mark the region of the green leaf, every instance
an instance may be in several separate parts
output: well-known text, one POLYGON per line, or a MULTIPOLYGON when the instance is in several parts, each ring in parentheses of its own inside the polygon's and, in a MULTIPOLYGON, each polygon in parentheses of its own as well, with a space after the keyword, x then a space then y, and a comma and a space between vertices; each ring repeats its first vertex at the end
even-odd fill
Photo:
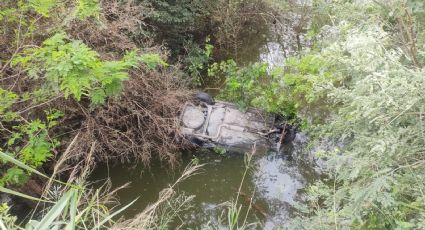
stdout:
POLYGON ((50 178, 42 173, 28 166, 24 163, 12 157, 1 151, 0 152, 0 159, 5 160, 3 161, 9 162, 17 166, 30 172, 45 178, 50 179, 58 183, 65 185, 70 186, 74 188, 79 188, 79 187, 74 185, 62 182, 55 179, 50 178))
POLYGON ((102 89, 96 89, 90 93, 90 99, 92 104, 95 105, 100 105, 105 103, 106 95, 105 91, 102 89))
POLYGON ((75 14, 76 12, 77 17, 81 19, 86 19, 84 18, 91 17, 98 18, 100 13, 100 5, 99 0, 78 0, 78 4, 75 14))
POLYGON ((158 65, 163 66, 168 66, 168 64, 162 60, 160 56, 157 54, 142 54, 139 59, 144 63, 145 63, 150 70, 154 70, 158 65))
POLYGON ((66 225, 65 230, 74 230, 76 225, 76 214, 78 210, 78 206, 79 198, 80 194, 79 193, 75 193, 72 197, 70 201, 70 216, 69 223, 66 225))
POLYGON ((6 110, 10 107, 17 101, 18 97, 18 95, 10 91, 0 88, 0 115, 6 112, 6 110))
POLYGON ((39 14, 40 14, 45 17, 47 17, 49 16, 49 12, 57 3, 57 1, 55 0, 30 0, 29 2, 31 7, 39 14))
POLYGON ((21 185, 26 182, 27 178, 28 180, 28 176, 22 169, 15 167, 11 167, 13 168, 9 168, 6 173, 1 180, 8 184, 16 184, 21 185))
POLYGON ((109 215, 97 224, 94 228, 95 229, 97 229, 103 226, 103 224, 104 224, 110 220, 115 216, 117 215, 126 209, 138 200, 138 198, 137 198, 131 202, 115 212, 109 215))
POLYGON ((109 84, 104 85, 104 89, 106 96, 115 96, 119 95, 120 92, 121 94, 122 88, 122 82, 119 80, 115 79, 109 84))
POLYGON ((49 177, 32 168, 28 166, 24 163, 18 160, 17 160, 11 156, 8 155, 1 151, 0 152, 0 158, 7 162, 10 162, 16 165, 21 168, 26 170, 32 173, 36 174, 45 178, 49 179, 49 177))

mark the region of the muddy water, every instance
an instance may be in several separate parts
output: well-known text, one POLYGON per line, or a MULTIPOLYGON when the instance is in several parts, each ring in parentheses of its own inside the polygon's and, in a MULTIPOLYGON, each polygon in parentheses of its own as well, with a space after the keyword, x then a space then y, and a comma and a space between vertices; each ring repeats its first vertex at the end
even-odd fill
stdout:
MULTIPOLYGON (((131 186, 118 192, 118 196, 122 204, 127 204, 140 195, 140 199, 123 213, 126 218, 130 218, 140 212, 149 204, 157 200, 159 192, 177 179, 185 165, 194 159, 202 164, 206 164, 203 168, 203 173, 193 176, 178 186, 179 192, 196 196, 191 209, 181 214, 172 225, 170 230, 180 226, 184 229, 205 229, 209 227, 213 229, 226 229, 226 202, 233 200, 237 197, 238 188, 242 182, 242 194, 239 199, 239 203, 242 207, 242 217, 246 215, 248 223, 259 223, 251 229, 286 229, 288 222, 294 215, 294 204, 302 201, 303 189, 318 176, 308 163, 303 160, 308 154, 305 149, 306 139, 302 134, 298 134, 293 142, 285 144, 280 151, 272 150, 266 154, 254 156, 248 176, 242 181, 242 176, 245 169, 244 155, 222 155, 204 150, 184 154, 182 168, 172 172, 159 163, 154 163, 149 170, 141 166, 125 165, 112 165, 100 167, 93 173, 92 181, 103 181, 106 177, 111 179, 113 187, 117 187, 131 181, 131 186), (250 208, 248 214, 249 201, 251 197, 255 204, 255 208, 250 208)), ((268 63, 270 67, 283 66, 285 58, 297 52, 300 48, 295 34, 281 25, 266 24, 252 36, 247 36, 242 46, 231 55, 241 66, 260 61, 268 63)), ((207 82, 207 87, 218 87, 222 82, 207 82)), ((218 92, 210 91, 215 94, 218 92)))
POLYGON ((275 229, 279 227, 286 228, 288 221, 293 215, 295 202, 302 201, 303 190, 307 184, 312 182, 317 175, 301 158, 304 154, 305 138, 298 133, 295 141, 285 144, 280 152, 271 150, 266 154, 255 156, 251 162, 249 172, 243 182, 242 178, 245 168, 244 155, 220 155, 212 151, 202 150, 189 154, 185 154, 182 166, 179 170, 172 172, 159 164, 154 164, 149 170, 142 167, 132 167, 125 165, 106 166, 100 167, 94 172, 92 180, 101 182, 104 178, 109 177, 114 188, 131 181, 131 186, 118 192, 118 196, 122 204, 128 203, 140 195, 139 200, 124 212, 125 217, 130 218, 140 212, 149 204, 158 199, 158 193, 176 180, 180 175, 182 167, 194 159, 204 165, 202 173, 191 177, 178 186, 178 192, 196 196, 191 209, 181 214, 172 225, 171 230, 181 225, 183 229, 205 229, 209 227, 216 229, 226 229, 226 202, 236 199, 238 187, 242 184, 241 196, 239 198, 239 203, 242 207, 242 216, 245 217, 251 196, 256 207, 251 208, 247 216, 247 223, 258 223, 253 229, 275 229))

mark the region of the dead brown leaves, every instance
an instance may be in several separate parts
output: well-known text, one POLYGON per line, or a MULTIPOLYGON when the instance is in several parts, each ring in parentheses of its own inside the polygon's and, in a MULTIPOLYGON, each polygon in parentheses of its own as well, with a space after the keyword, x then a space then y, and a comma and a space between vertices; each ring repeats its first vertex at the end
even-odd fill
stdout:
POLYGON ((166 162, 173 167, 179 162, 179 152, 180 148, 189 146, 187 142, 178 134, 178 115, 184 102, 189 99, 190 92, 186 90, 174 79, 170 77, 169 72, 158 72, 148 73, 140 69, 132 72, 131 77, 126 84, 123 94, 119 98, 111 99, 106 105, 91 112, 85 109, 82 110, 85 118, 81 127, 83 131, 73 152, 86 152, 92 142, 96 141, 95 155, 98 160, 107 160, 114 159, 127 162, 141 162, 147 165, 152 158, 156 157, 161 160, 166 162))

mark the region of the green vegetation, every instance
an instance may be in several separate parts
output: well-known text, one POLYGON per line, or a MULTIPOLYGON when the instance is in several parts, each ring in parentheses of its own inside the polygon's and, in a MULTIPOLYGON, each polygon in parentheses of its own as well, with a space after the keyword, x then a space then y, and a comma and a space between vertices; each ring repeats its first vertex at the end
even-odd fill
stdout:
POLYGON ((192 84, 199 87, 206 84, 203 82, 206 71, 208 69, 208 65, 212 60, 212 55, 214 46, 210 44, 210 39, 211 38, 207 37, 205 43, 205 48, 203 49, 199 47, 192 44, 188 44, 187 46, 190 47, 186 58, 184 61, 185 66, 187 66, 187 71, 192 81, 192 84))
POLYGON ((423 72, 425 44, 423 26, 420 22, 424 16, 424 4, 420 1, 315 1, 311 9, 315 17, 322 17, 322 25, 313 24, 309 33, 315 40, 313 47, 302 52, 299 58, 289 58, 282 69, 274 69, 268 73, 265 66, 257 64, 246 67, 239 67, 231 61, 213 65, 213 70, 219 69, 226 74, 226 89, 223 96, 244 106, 255 106, 288 115, 288 112, 309 120, 310 133, 318 143, 322 141, 336 143, 341 147, 320 151, 320 156, 326 159, 327 180, 319 181, 308 189, 306 203, 300 206, 300 217, 292 222, 295 229, 423 229, 425 211, 423 174, 425 170, 423 152, 424 141, 423 118, 423 72))
MULTIPOLYGON (((0 153, 0 158, 5 161, 15 165, 18 168, 42 176, 62 185, 66 186, 62 193, 56 194, 52 194, 52 200, 41 199, 23 194, 0 186, 1 191, 5 193, 36 201, 42 203, 50 203, 54 205, 44 211, 39 220, 33 219, 29 220, 24 229, 52 229, 56 228, 71 229, 81 228, 84 229, 90 229, 102 227, 105 224, 109 224, 112 218, 131 204, 109 215, 109 209, 104 206, 100 199, 98 190, 93 193, 82 186, 78 186, 71 184, 67 184, 53 179, 32 168, 21 161, 15 159, 1 152, 0 153), (61 197, 54 197, 56 195, 61 197)), ((21 229, 19 226, 15 217, 9 215, 9 208, 6 204, 2 204, 0 211, 0 226, 3 229, 21 229)))
MULTIPOLYGON (((137 228, 152 229, 165 228, 176 216, 176 214, 190 207, 190 203, 194 197, 181 195, 177 195, 174 190, 177 184, 180 183, 197 172, 202 165, 197 166, 193 165, 188 165, 183 172, 181 177, 171 186, 163 191, 159 200, 153 205, 142 212, 139 217, 126 221, 113 221, 115 217, 126 209, 135 202, 138 198, 113 212, 105 205, 112 202, 112 193, 105 193, 105 187, 96 190, 88 189, 84 184, 84 178, 79 178, 75 180, 78 185, 57 181, 53 177, 49 177, 21 162, 0 152, 0 158, 13 164, 20 168, 34 173, 48 179, 53 182, 63 186, 53 189, 53 186, 46 190, 51 198, 44 200, 29 196, 0 186, 0 191, 9 194, 32 200, 39 202, 38 205, 49 204, 53 205, 43 210, 41 215, 33 213, 30 220, 23 228, 17 223, 17 219, 9 214, 10 207, 3 203, 0 207, 0 228, 5 229, 24 229, 28 230, 37 229, 90 229, 113 228, 128 228, 133 229, 137 228), (165 201, 168 205, 164 205, 165 201)), ((79 176, 86 177, 90 165, 84 165, 84 173, 79 176)))
POLYGON ((254 107, 261 108, 268 112, 282 115, 289 119, 296 121, 297 115, 308 113, 305 117, 300 116, 297 118, 314 118, 314 124, 323 119, 322 114, 328 111, 327 104, 323 103, 327 98, 328 90, 324 87, 319 90, 315 87, 319 85, 332 84, 337 84, 341 81, 340 77, 333 73, 335 70, 333 66, 327 66, 324 59, 318 55, 313 55, 309 54, 299 58, 288 58, 285 64, 285 68, 276 67, 269 71, 267 63, 256 63, 246 66, 238 66, 234 60, 229 60, 218 63, 211 64, 208 70, 208 77, 224 76, 226 80, 224 89, 219 96, 221 99, 235 102, 243 111, 249 107, 254 107))
MULTIPOLYGON (((64 115, 61 111, 54 109, 45 110, 43 122, 38 118, 31 120, 25 119, 20 115, 31 107, 17 112, 13 110, 14 105, 35 98, 35 103, 39 102, 43 103, 54 97, 63 95, 66 100, 70 95, 78 102, 84 97, 89 99, 92 106, 104 104, 107 98, 121 94, 123 81, 127 79, 129 68, 137 65, 139 60, 145 62, 152 71, 158 64, 167 65, 158 55, 150 54, 139 56, 133 51, 128 53, 119 61, 105 61, 99 60, 98 54, 80 41, 69 41, 65 33, 58 33, 45 40, 40 48, 32 48, 24 49, 22 55, 16 57, 11 61, 12 65, 20 65, 27 74, 28 80, 37 82, 41 85, 30 92, 25 92, 19 95, 6 89, 1 89, 4 95, 4 102, 1 108, 2 112, 4 125, 13 124, 8 130, 7 151, 27 164, 37 168, 47 161, 53 154, 53 150, 60 144, 58 140, 47 137, 49 130, 57 124, 56 120, 64 115)), ((23 184, 26 180, 26 174, 21 170, 11 166, 0 180, 1 184, 14 183, 23 184)))
POLYGON ((225 148, 221 147, 214 147, 213 150, 215 153, 221 156, 224 156, 226 153, 227 152, 225 148))
MULTIPOLYGON (((290 222, 293 229, 425 229, 425 158, 424 102, 425 28, 425 5, 422 0, 389 0, 337 1, 315 0, 308 4, 300 4, 292 0, 181 0, 114 0, 110 1, 88 0, 6 0, 0 2, 0 164, 0 192, 27 199, 36 204, 32 213, 43 210, 20 225, 7 204, 0 204, 0 229, 94 229, 103 227, 137 229, 167 229, 179 215, 190 207, 193 197, 175 193, 176 183, 160 194, 158 201, 132 219, 115 222, 122 209, 115 211, 109 205, 110 195, 103 191, 90 189, 84 182, 98 162, 116 161, 148 164, 153 159, 164 162, 173 169, 180 163, 179 150, 190 145, 179 134, 176 121, 182 104, 190 98, 190 88, 208 87, 211 81, 217 83, 220 93, 217 98, 237 103, 243 111, 249 107, 257 107, 279 115, 308 132, 313 142, 309 144, 332 143, 330 148, 317 150, 316 158, 323 158, 326 166, 323 170, 325 177, 306 188, 305 201, 298 204, 297 217, 290 222), (260 36, 258 25, 265 22, 278 28, 292 19, 287 16, 293 17, 294 48, 281 67, 272 68, 265 63, 239 64, 238 52, 246 37, 260 36), (58 185, 59 190, 52 190, 52 184, 58 185)), ((238 204, 239 195, 227 210, 229 229, 243 229, 249 227, 245 220, 240 223, 241 209, 238 204)), ((200 166, 193 166, 185 171, 181 180, 185 179, 200 166)), ((225 155, 224 148, 215 148, 216 154, 225 155)))
POLYGON ((42 78, 45 82, 42 89, 47 91, 43 94, 49 92, 55 93, 62 92, 67 99, 70 94, 79 102, 83 95, 88 97, 93 105, 99 105, 105 102, 106 97, 118 95, 121 91, 122 85, 122 81, 128 78, 128 71, 130 67, 136 67, 138 59, 148 60, 150 69, 154 67, 160 62, 164 62, 158 58, 156 59, 141 57, 137 57, 134 51, 127 54, 119 61, 101 61, 98 57, 99 55, 80 41, 72 41, 68 42, 67 36, 63 33, 58 33, 45 40, 41 48, 30 48, 23 51, 27 55, 17 57, 11 62, 14 64, 21 64, 30 79, 38 79, 42 78))
MULTIPOLYGON (((31 217, 23 222, 10 215, 8 204, 1 204, 0 229, 38 229, 95 229, 115 224, 112 219, 127 206, 115 212, 110 212, 111 195, 107 193, 108 189, 93 191, 85 185, 89 173, 96 165, 95 159, 113 159, 112 149, 117 150, 120 144, 126 145, 127 149, 120 150, 121 158, 135 158, 146 163, 150 160, 153 148, 160 150, 150 139, 163 139, 166 144, 160 152, 165 155, 177 148, 174 136, 170 129, 154 130, 161 126, 172 127, 173 120, 159 120, 166 116, 176 117, 179 101, 184 99, 187 92, 169 78, 152 86, 168 65, 164 60, 164 56, 158 48, 138 46, 131 42, 133 34, 123 26, 114 27, 116 21, 125 21, 129 29, 133 29, 136 19, 133 13, 144 8, 129 1, 109 5, 98 0, 60 1, 56 0, 40 1, 7 1, 0 2, 0 21, 1 25, 0 44, 0 123, 0 188, 2 196, 8 194, 30 200, 34 205, 31 217), (145 88, 154 89, 159 93, 168 92, 179 89, 181 97, 168 102, 176 107, 168 106, 168 112, 161 109, 144 109, 151 119, 140 122, 138 129, 144 129, 143 138, 133 136, 140 131, 122 127, 127 123, 133 125, 134 113, 133 106, 141 109, 151 107, 156 99, 160 104, 168 103, 149 92, 145 88), (140 144, 151 147, 142 149, 133 145, 139 155, 124 154, 129 150, 127 142, 134 143, 134 139, 146 141, 140 144), (116 126, 111 124, 117 115, 125 118, 116 126), (58 181, 56 177, 77 183, 82 187, 58 181), (131 82, 130 86, 143 85, 135 90, 130 89, 127 82, 131 82), (114 36, 118 40, 113 43, 104 42, 114 36), (98 137, 105 137, 104 144, 98 137), (134 16, 129 22, 128 15, 134 16), (127 139, 119 141, 120 136, 127 139)), ((173 192, 164 199, 171 203, 179 197, 173 192)), ((168 156, 170 165, 178 161, 174 153, 168 156)), ((156 216, 155 210, 148 215, 156 216)), ((187 206, 182 203, 180 208, 187 206)))
POLYGON ((314 90, 320 92, 327 91, 327 103, 331 110, 332 119, 319 128, 316 134, 338 143, 344 143, 343 147, 326 154, 328 167, 326 171, 330 179, 324 183, 320 182, 310 188, 308 197, 310 205, 305 212, 313 214, 311 218, 303 219, 303 226, 307 223, 311 226, 320 223, 323 228, 408 229, 424 229, 424 202, 422 177, 424 173, 423 160, 422 97, 420 93, 423 87, 423 38, 424 29, 419 22, 423 15, 423 7, 419 1, 410 1, 406 3, 402 1, 368 1, 364 3, 337 3, 328 5, 329 11, 333 12, 334 26, 323 29, 337 29, 337 35, 320 42, 321 51, 316 54, 325 61, 325 68, 335 68, 334 78, 341 79, 341 84, 331 84, 327 81, 316 85, 314 90), (356 12, 350 14, 343 12, 356 12))

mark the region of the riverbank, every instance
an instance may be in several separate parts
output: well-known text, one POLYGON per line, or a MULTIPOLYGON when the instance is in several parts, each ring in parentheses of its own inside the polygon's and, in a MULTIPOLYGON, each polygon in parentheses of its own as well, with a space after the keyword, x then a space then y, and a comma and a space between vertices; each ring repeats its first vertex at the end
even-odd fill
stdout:
MULTIPOLYGON (((192 42, 195 48, 203 49, 206 34, 199 34, 194 39, 176 34, 161 35, 159 28, 168 26, 167 16, 177 23, 181 19, 177 27, 186 28, 188 32, 194 34, 200 32, 192 29, 193 23, 184 24, 193 16, 183 15, 165 15, 173 8, 147 1, 139 3, 128 1, 124 3, 104 1, 93 1, 91 5, 79 0, 76 4, 64 1, 45 4, 18 4, 14 2, 1 2, 1 22, 4 23, 1 46, 5 52, 1 54, 1 93, 5 101, 0 108, 1 130, 2 156, 9 161, 0 168, 2 175, 0 182, 2 190, 19 197, 12 202, 18 202, 22 197, 31 199, 27 203, 33 211, 29 218, 41 218, 38 211, 50 207, 49 203, 59 202, 60 194, 66 195, 67 200, 83 192, 94 195, 95 191, 82 184, 95 166, 103 162, 116 161, 148 165, 152 159, 166 161, 169 167, 176 168, 181 161, 179 150, 190 145, 176 131, 176 121, 180 107, 189 97, 195 76, 188 70, 191 64, 183 61, 183 68, 177 60, 189 56, 190 50, 180 51, 188 48, 186 42, 192 42), (185 42, 172 44, 166 41, 183 38, 185 42), (162 44, 167 45, 174 55, 169 55, 162 44), (57 189, 54 196, 49 196, 53 188, 57 189), (81 186, 81 190, 69 189, 81 186), (158 43, 152 41, 162 37, 158 43), (6 157, 12 156, 13 160, 6 157)), ((242 29, 242 24, 250 23, 251 17, 236 17, 238 12, 253 12, 258 9, 252 0, 245 3, 229 3, 233 11, 229 14, 234 20, 223 18, 209 18, 205 25, 214 24, 213 29, 225 19, 227 27, 214 37, 216 47, 228 47, 225 37, 232 28, 242 29)), ((84 199, 77 201, 79 207, 91 203, 84 199)), ((2 212, 2 217, 9 217, 7 204, 2 212)), ((210 12, 218 12, 219 6, 214 4, 210 12)), ((193 11, 188 13, 199 18, 204 17, 193 11)), ((14 227, 14 218, 10 216, 10 224, 14 227)), ((96 224, 96 220, 88 220, 92 226, 96 224)), ((200 11, 206 5, 199 2, 200 11)), ((239 32, 233 31, 232 35, 237 37, 239 32)), ((83 219, 77 224, 84 224, 83 219)), ((205 71, 201 65, 200 72, 205 71)))
MULTIPOLYGON (((425 55, 425 27, 420 23, 425 17, 425 10, 421 0, 307 1, 284 0, 194 0, 177 2, 166 0, 75 0, 0 1, 0 4, 0 124, 0 189, 4 203, 0 204, 0 227, 11 229, 162 229, 179 225, 223 227, 230 229, 258 228, 332 229, 424 229, 424 161, 423 99, 425 55), (192 90, 210 91, 218 100, 231 102, 240 112, 255 107, 278 116, 283 123, 273 124, 282 131, 288 125, 308 134, 309 141, 298 156, 297 145, 261 155, 245 154, 246 158, 227 155, 225 148, 213 148, 214 152, 203 155, 195 152, 188 158, 181 151, 194 148, 179 132, 179 117, 182 105, 191 99, 192 90), (124 178, 121 167, 134 169, 126 180, 138 181, 137 173, 151 167, 154 177, 150 182, 144 173, 139 190, 147 187, 148 202, 141 202, 136 198, 119 207, 109 186, 93 187, 89 179, 99 171, 99 177, 124 178), (13 209, 29 210, 30 214, 22 222, 13 215, 13 209), (324 176, 317 177, 312 163, 325 162, 319 170, 324 176), (138 213, 124 213, 136 204, 138 213), (110 165, 114 175, 101 170, 110 165), (230 200, 222 207, 220 195, 230 200), (175 169, 175 177, 163 173, 175 169), (198 174, 203 166, 208 173, 198 174), (154 175, 164 175, 164 181, 154 175), (159 186, 169 185, 159 192, 159 186)), ((292 128, 296 141, 301 133, 292 128)), ((203 110, 196 113, 201 117, 206 115, 203 110)))

